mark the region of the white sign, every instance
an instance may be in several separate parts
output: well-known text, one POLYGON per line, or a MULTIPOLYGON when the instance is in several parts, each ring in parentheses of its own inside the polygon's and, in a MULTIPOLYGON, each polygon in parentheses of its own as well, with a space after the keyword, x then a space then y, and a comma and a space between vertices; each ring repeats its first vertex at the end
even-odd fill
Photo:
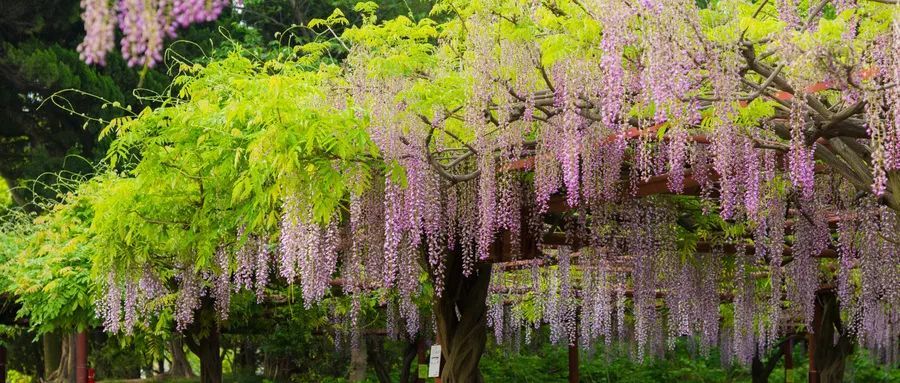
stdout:
POLYGON ((441 350, 441 345, 433 345, 431 348, 428 375, 428 377, 440 377, 441 350))

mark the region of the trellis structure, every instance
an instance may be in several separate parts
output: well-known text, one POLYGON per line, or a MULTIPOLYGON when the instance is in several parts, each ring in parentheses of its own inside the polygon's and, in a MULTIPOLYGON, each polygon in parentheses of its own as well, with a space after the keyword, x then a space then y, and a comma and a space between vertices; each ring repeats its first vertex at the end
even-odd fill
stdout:
MULTIPOLYGON (((166 257, 179 281, 176 327, 188 330, 197 312, 225 318, 231 291, 250 288, 263 298, 274 252, 279 274, 289 282, 299 281, 305 305, 319 302, 337 272, 351 301, 350 322, 358 326, 360 299, 374 287, 393 289, 408 334, 419 333, 423 320, 412 298, 423 291, 422 271, 434 289, 433 313, 446 364, 441 375, 445 383, 482 382, 477 366, 487 337, 492 262, 539 257, 545 246, 557 245, 557 267, 533 287, 535 295, 550 291, 545 310, 552 338, 587 345, 623 332, 625 290, 631 286, 637 355, 642 358, 664 343, 656 305, 661 298, 669 311, 669 334, 698 336, 707 348, 719 339, 719 283, 734 291, 733 345, 737 360, 750 366, 798 318, 808 328, 820 319, 836 320, 837 301, 854 319, 840 330, 842 339, 852 334, 886 361, 895 361, 900 270, 879 265, 899 265, 897 212, 900 208, 900 20, 893 0, 796 3, 788 1, 656 1, 582 0, 468 2, 444 0, 434 9, 445 21, 397 19, 379 23, 371 3, 357 7, 364 22, 333 41, 349 53, 341 66, 325 62, 326 43, 299 47, 296 57, 262 63, 236 54, 206 67, 190 66, 172 103, 119 124, 116 148, 141 151, 135 172, 107 179, 111 192, 94 195, 97 211, 90 234, 103 266, 133 265, 130 260, 166 257), (817 309, 821 255, 837 256, 836 292, 817 309), (759 272, 769 274, 772 286, 758 295, 755 279, 759 272), (735 256, 719 257, 702 252, 705 245, 716 253, 733 244, 735 256), (577 269, 586 285, 578 298, 571 274, 577 269), (622 270, 605 268, 616 259, 628 260, 622 270), (136 214, 117 215, 114 207, 133 209, 136 214), (575 247, 582 249, 576 265, 570 256, 575 247), (207 285, 213 296, 199 297, 207 285), (669 191, 682 197, 659 197, 669 191)), ((131 290, 140 282, 159 287, 157 270, 117 267, 103 280, 108 294, 100 314, 110 331, 128 327, 129 300, 159 298, 131 290)), ((814 367, 838 366, 821 377, 827 383, 839 378, 845 349, 832 353, 817 347, 814 367)), ((327 29, 349 21, 338 12, 316 25, 327 29)))
MULTIPOLYGON (((840 343, 835 344, 831 341, 834 327, 825 333, 829 336, 816 336, 828 326, 835 326, 834 320, 841 321, 831 316, 826 324, 822 319, 823 306, 817 297, 815 305, 815 316, 812 330, 805 333, 786 335, 776 348, 779 352, 763 363, 758 358, 754 358, 752 366, 754 378, 767 379, 775 363, 783 356, 790 370, 792 363, 789 351, 798 335, 804 336, 809 352, 809 382, 819 382, 819 371, 815 363, 840 363, 842 368, 844 362, 841 358, 846 357, 850 350, 846 337, 842 337, 840 343), (824 346, 828 359, 816 356, 816 350, 824 346), (844 353, 838 357, 834 353, 844 353)), ((575 252, 568 257, 574 260, 578 255, 577 250, 582 246, 588 246, 587 241, 582 238, 568 238, 562 233, 543 234, 539 240, 528 236, 528 230, 523 230, 520 240, 521 248, 516 252, 510 242, 510 233, 506 232, 502 233, 491 254, 484 262, 493 265, 494 270, 516 270, 530 268, 555 266, 560 260, 549 256, 539 248, 552 249, 560 247, 571 247, 575 252)), ((630 198, 639 198, 662 194, 672 194, 666 187, 668 174, 653 177, 633 188, 630 198)), ((569 382, 579 382, 578 368, 579 363, 577 334, 575 340, 570 340, 568 356, 569 382)), ((571 212, 572 208, 566 205, 564 195, 556 195, 550 198, 548 213, 559 214, 571 212)), ((531 287, 523 287, 514 291, 512 288, 489 288, 488 294, 516 295, 533 291, 531 287)), ((687 175, 685 179, 685 194, 700 195, 700 186, 687 175)), ((821 285, 815 295, 830 295, 830 304, 834 305, 834 285, 821 285)), ((815 258, 838 258, 839 254, 835 248, 824 248, 815 258)), ((738 250, 733 243, 719 245, 721 254, 735 254, 738 250)), ((714 246, 707 242, 696 243, 695 252, 711 252, 714 246)), ((792 261, 792 252, 790 246, 785 246, 781 267, 792 261)), ((722 303, 734 302, 734 293, 726 292, 718 294, 722 303)), ((835 214, 828 216, 827 221, 832 230, 836 228, 840 218, 835 214)), ((634 290, 623 288, 624 295, 630 299, 634 297, 634 290)), ((625 266, 613 271, 624 273, 629 273, 633 271, 630 267, 625 266)), ((655 298, 660 299, 665 297, 666 291, 656 291, 655 298)), ((630 264, 634 259, 623 259, 623 265, 630 264)), ((753 247, 740 249, 752 254, 753 247)), ((769 274, 761 273, 756 277, 767 278, 769 274)), ((523 162, 530 164, 534 163, 530 157, 523 162)), ((510 305, 511 301, 501 301, 501 305, 510 305)), ((788 231, 794 225, 786 225, 788 231)), ((794 219, 807 219, 801 216, 794 219)))

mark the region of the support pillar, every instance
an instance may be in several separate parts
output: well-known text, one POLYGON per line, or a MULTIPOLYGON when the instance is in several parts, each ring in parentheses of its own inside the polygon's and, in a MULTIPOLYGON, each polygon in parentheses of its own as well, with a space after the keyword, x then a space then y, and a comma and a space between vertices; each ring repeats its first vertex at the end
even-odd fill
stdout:
POLYGON ((425 351, 425 344, 424 337, 420 336, 417 340, 416 344, 417 352, 417 363, 415 373, 415 383, 425 383, 425 379, 421 377, 419 373, 421 366, 428 363, 427 357, 425 351))
POLYGON ((820 383, 818 367, 816 361, 816 353, 817 347, 816 340, 818 332, 822 331, 822 307, 817 296, 815 302, 814 317, 811 332, 807 332, 808 356, 809 362, 808 383, 820 383))
POLYGON ((576 318, 580 318, 580 310, 576 310, 575 332, 575 339, 570 341, 568 348, 568 383, 579 383, 579 357, 578 353, 579 333, 580 321, 576 318))
POLYGON ((579 363, 578 348, 577 343, 568 345, 568 383, 579 383, 579 363))
POLYGON ((440 380, 445 383, 485 383, 478 366, 486 345, 487 333, 487 310, 486 301, 491 273, 491 264, 478 264, 468 277, 463 276, 461 256, 456 252, 447 261, 445 288, 442 296, 436 299, 434 306, 438 340, 440 344, 444 361, 440 380))
POLYGON ((75 369, 76 383, 87 383, 88 369, 87 363, 88 351, 87 332, 80 332, 76 334, 75 345, 75 369))
POLYGON ((785 372, 785 383, 792 383, 791 372, 793 368, 793 360, 792 356, 793 350, 793 338, 789 337, 786 342, 782 346, 783 348, 785 372))

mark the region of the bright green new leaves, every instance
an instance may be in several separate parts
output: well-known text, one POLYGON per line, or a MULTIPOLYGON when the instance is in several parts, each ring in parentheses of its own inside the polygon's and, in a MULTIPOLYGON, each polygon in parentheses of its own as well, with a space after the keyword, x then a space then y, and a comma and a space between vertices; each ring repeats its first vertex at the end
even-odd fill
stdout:
POLYGON ((368 54, 356 57, 361 61, 353 63, 360 65, 364 65, 371 77, 380 78, 398 76, 407 76, 422 72, 433 66, 435 62, 433 39, 437 37, 438 32, 434 21, 427 19, 415 22, 405 17, 401 16, 395 19, 378 24, 370 24, 347 29, 342 37, 355 46, 368 54))
POLYGON ((239 231, 267 236, 277 231, 282 201, 289 196, 312 208, 310 219, 323 223, 340 214, 340 206, 350 192, 360 192, 367 184, 373 161, 378 153, 366 134, 367 114, 354 106, 347 94, 340 68, 324 64, 312 70, 296 61, 259 62, 235 52, 228 57, 205 66, 184 66, 175 84, 181 84, 180 97, 170 99, 165 106, 149 111, 115 127, 118 136, 110 152, 110 159, 117 159, 128 170, 106 179, 94 199, 96 215, 91 228, 99 241, 98 265, 132 269, 150 262, 162 261, 167 265, 190 264, 200 269, 210 267, 215 248, 237 244, 239 231))
MULTIPOLYGON (((18 316, 27 317, 30 327, 39 333, 51 332, 57 329, 83 329, 94 323, 93 306, 94 293, 89 274, 91 256, 96 252, 88 230, 92 214, 89 200, 80 194, 70 193, 48 213, 32 221, 30 216, 23 216, 6 223, 1 233, 3 245, 2 256, 9 256, 0 267, 0 288, 13 294, 22 306, 18 316)), ((90 195, 90 190, 98 186, 98 182, 86 182, 79 189, 90 195)))

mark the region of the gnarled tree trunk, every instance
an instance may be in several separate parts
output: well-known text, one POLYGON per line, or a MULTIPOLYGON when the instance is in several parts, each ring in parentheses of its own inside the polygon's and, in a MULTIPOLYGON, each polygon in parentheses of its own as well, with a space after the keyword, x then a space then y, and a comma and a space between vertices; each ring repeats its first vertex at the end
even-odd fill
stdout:
POLYGON ((44 338, 44 345, 45 369, 52 368, 45 376, 45 381, 65 383, 69 382, 73 376, 73 357, 71 348, 74 345, 70 336, 63 336, 58 334, 54 334, 49 338, 44 338))
POLYGON ((183 346, 182 334, 175 334, 168 344, 169 350, 172 355, 172 363, 169 375, 175 378, 191 378, 196 376, 186 357, 183 346))
POLYGON ((201 383, 222 383, 222 360, 220 352, 220 336, 218 328, 213 328, 204 336, 199 339, 200 352, 198 356, 200 360, 201 369, 200 380, 201 383))
POLYGON ((455 252, 448 256, 443 295, 436 299, 434 307, 438 336, 444 361, 441 375, 442 383, 480 383, 484 381, 478 367, 481 356, 484 351, 487 337, 486 300, 491 273, 491 265, 486 263, 479 263, 468 278, 462 275, 462 258, 459 253, 455 252))
POLYGON ((833 290, 826 290, 817 294, 816 311, 814 321, 815 332, 810 335, 815 343, 814 353, 811 357, 818 374, 818 383, 842 383, 847 359, 853 351, 853 342, 847 334, 841 323, 839 307, 836 295, 833 290))
POLYGON ((222 383, 222 361, 220 337, 220 331, 216 322, 216 315, 212 299, 208 297, 203 297, 201 308, 196 317, 194 323, 189 327, 190 333, 185 335, 184 339, 185 343, 191 351, 197 355, 200 360, 200 383, 222 383))
POLYGON ((410 374, 410 370, 417 355, 417 343, 419 342, 419 338, 410 341, 406 348, 404 356, 400 366, 401 370, 400 369, 399 383, 413 383, 415 379, 414 375, 410 374))
POLYGON ((60 334, 56 333, 46 333, 42 335, 42 353, 44 366, 43 371, 43 379, 49 381, 51 376, 56 372, 59 367, 61 359, 62 343, 62 338, 60 334))

